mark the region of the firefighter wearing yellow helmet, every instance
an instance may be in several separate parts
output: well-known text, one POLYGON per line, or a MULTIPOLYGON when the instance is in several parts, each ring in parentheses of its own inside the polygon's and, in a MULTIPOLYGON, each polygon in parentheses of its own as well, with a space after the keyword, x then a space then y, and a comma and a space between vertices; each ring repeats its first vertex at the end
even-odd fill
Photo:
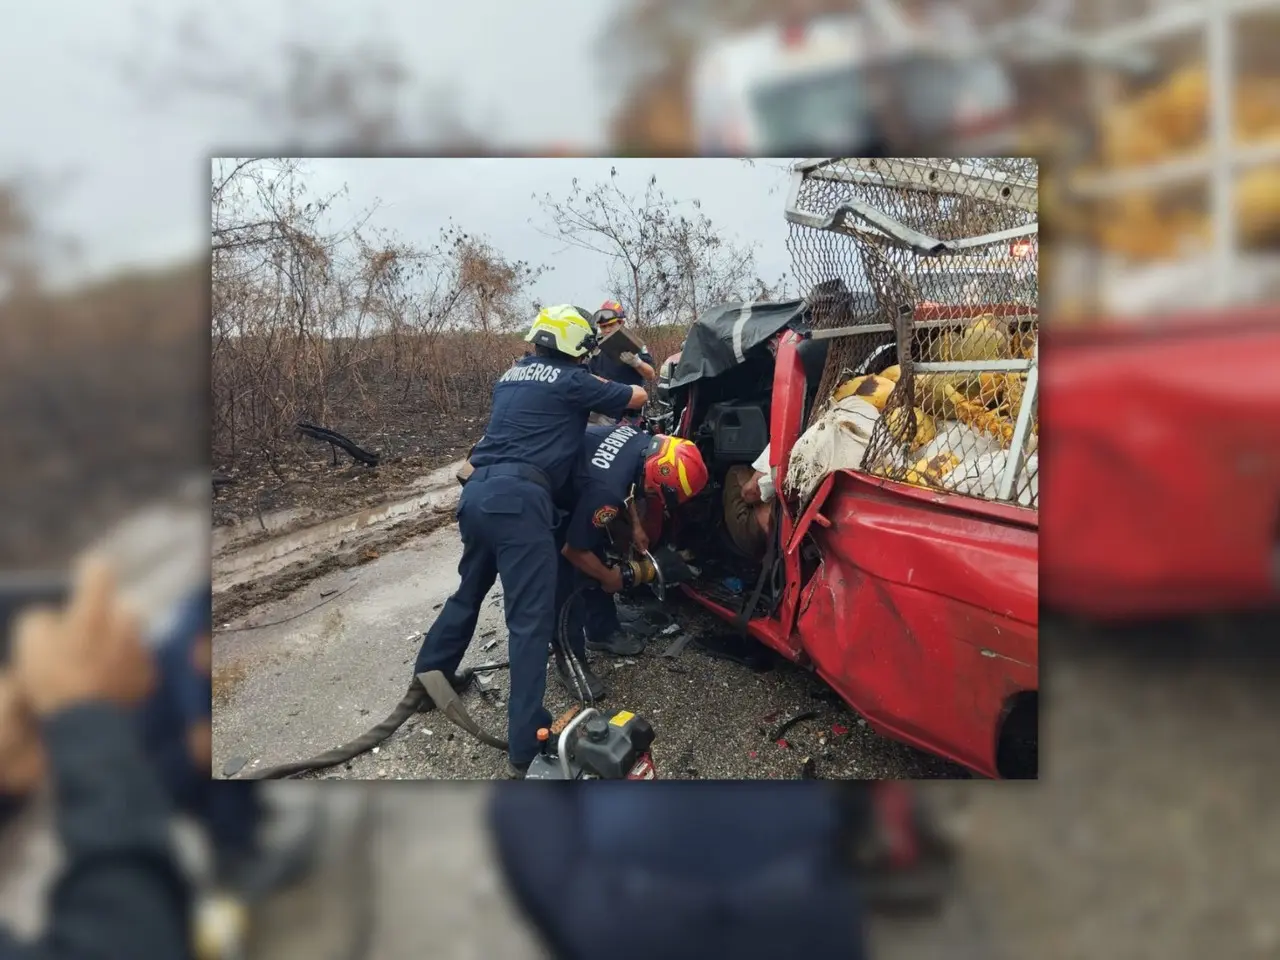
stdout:
POLYGON ((537 730, 552 723, 544 705, 548 639, 554 635, 556 578, 558 554, 556 542, 557 505, 566 505, 587 422, 592 411, 614 417, 647 401, 644 389, 609 382, 591 374, 584 362, 595 344, 595 332, 588 318, 570 304, 542 308, 525 337, 534 351, 516 362, 494 385, 489 423, 469 458, 473 470, 463 488, 456 514, 464 551, 459 567, 460 584, 426 634, 414 666, 414 677, 437 670, 455 676, 473 634, 482 603, 498 576, 502 576, 509 649, 511 687, 508 705, 508 751, 512 776, 521 777, 538 750, 537 730))

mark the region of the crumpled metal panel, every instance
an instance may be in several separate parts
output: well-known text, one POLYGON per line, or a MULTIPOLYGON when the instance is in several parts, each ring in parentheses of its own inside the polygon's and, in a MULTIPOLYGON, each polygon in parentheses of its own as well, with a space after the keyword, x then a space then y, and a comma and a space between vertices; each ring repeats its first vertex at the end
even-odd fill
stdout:
POLYGON ((1035 527, 1000 522, 895 493, 851 472, 839 474, 821 511, 831 525, 815 525, 810 532, 823 554, 822 565, 802 593, 795 627, 805 653, 821 676, 879 732, 948 758, 987 776, 996 776, 996 745, 1000 718, 1009 698, 1020 691, 1038 690, 1038 537, 1035 527))

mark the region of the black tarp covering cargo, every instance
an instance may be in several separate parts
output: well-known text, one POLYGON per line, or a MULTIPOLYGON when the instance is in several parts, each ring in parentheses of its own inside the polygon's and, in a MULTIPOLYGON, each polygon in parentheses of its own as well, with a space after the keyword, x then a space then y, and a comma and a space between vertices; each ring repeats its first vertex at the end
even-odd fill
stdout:
POLYGON ((808 298, 772 303, 730 303, 708 310, 691 326, 670 384, 671 389, 683 389, 701 379, 718 377, 744 362, 747 354, 788 326, 809 328, 817 306, 820 326, 837 326, 867 321, 876 315, 878 307, 876 296, 867 292, 851 292, 841 279, 816 284, 808 298))
POLYGON ((809 310, 805 300, 791 300, 778 303, 730 303, 706 311, 690 328, 670 384, 671 389, 682 389, 699 380, 719 376, 744 362, 745 355, 794 322, 803 319, 809 310))

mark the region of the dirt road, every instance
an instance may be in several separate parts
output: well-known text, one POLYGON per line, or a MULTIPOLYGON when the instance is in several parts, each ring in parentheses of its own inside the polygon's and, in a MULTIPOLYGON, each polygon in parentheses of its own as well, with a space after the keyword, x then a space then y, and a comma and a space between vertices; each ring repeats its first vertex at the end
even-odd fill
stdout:
MULTIPOLYGON (((456 569, 461 550, 456 527, 450 524, 426 536, 414 538, 356 568, 332 570, 282 598, 257 607, 220 627, 215 644, 214 770, 235 758, 249 759, 251 768, 310 756, 353 738, 383 718, 405 693, 422 632, 457 583, 456 569)), ((658 655, 675 637, 655 637, 643 656, 594 661, 613 690, 605 705, 629 709, 648 718, 659 734, 656 752, 663 776, 678 778, 793 778, 801 775, 806 757, 812 757, 818 776, 833 778, 882 778, 963 776, 955 766, 875 735, 813 676, 780 662, 763 671, 711 658, 690 645, 673 664, 658 655), (788 718, 811 710, 815 715, 791 727, 780 745, 774 733, 788 718)), ((378 750, 321 776, 361 779, 488 779, 505 774, 504 755, 479 744, 435 714, 413 719, 378 750)), ((499 583, 486 602, 466 664, 506 658, 506 640, 499 583)), ((507 675, 499 673, 491 692, 470 691, 464 699, 469 711, 487 729, 504 736, 507 675)), ((669 608, 680 628, 701 636, 718 630, 713 620, 688 603, 669 608)), ((555 714, 574 702, 550 675, 546 703, 555 714)))

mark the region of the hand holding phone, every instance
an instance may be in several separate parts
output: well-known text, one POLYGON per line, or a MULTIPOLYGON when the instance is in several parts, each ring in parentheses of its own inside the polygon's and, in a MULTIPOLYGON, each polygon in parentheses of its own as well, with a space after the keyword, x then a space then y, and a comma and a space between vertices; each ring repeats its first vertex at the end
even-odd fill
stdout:
POLYGON ((13 631, 19 616, 23 611, 32 607, 47 606, 58 608, 64 605, 70 593, 70 579, 64 574, 49 572, 0 572, 0 672, 10 663, 13 631))
POLYGON ((121 602, 110 567, 92 558, 81 565, 69 604, 61 612, 39 607, 25 611, 13 631, 12 669, 36 715, 48 715, 81 703, 100 702, 129 707, 141 701, 155 685, 156 667, 142 640, 138 617, 121 602))

